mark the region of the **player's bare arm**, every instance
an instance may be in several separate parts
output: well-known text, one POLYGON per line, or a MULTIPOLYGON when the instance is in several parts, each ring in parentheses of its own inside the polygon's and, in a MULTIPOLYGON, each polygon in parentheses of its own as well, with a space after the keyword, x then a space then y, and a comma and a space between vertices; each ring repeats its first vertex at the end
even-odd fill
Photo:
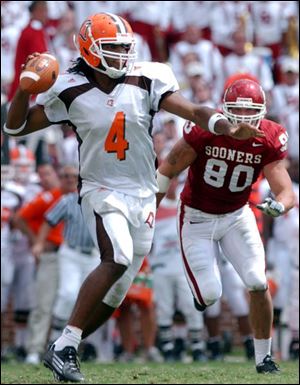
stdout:
MULTIPOLYGON (((36 105, 30 108, 29 109, 30 93, 25 90, 22 90, 19 86, 15 94, 8 111, 6 125, 5 123, 4 131, 10 135, 17 136, 23 136, 42 129, 50 125, 51 125, 45 114, 42 106, 36 105)), ((33 53, 26 58, 25 64, 22 65, 22 70, 24 70, 28 61, 40 55, 39 53, 33 53)))
POLYGON ((181 95, 180 92, 175 92, 164 98, 160 107, 169 112, 177 115, 187 120, 193 121, 196 124, 205 130, 215 133, 217 135, 225 135, 230 136, 236 139, 243 140, 253 137, 264 137, 265 135, 262 131, 247 123, 240 123, 236 125, 231 124, 224 115, 217 113, 213 108, 199 106, 190 102, 181 95))
POLYGON ((157 177, 159 188, 159 192, 156 194, 157 198, 157 207, 158 207, 166 192, 171 179, 179 174, 193 163, 197 156, 197 154, 193 148, 182 138, 175 144, 166 158, 159 167, 157 171, 157 177))
POLYGON ((29 108, 29 103, 30 95, 25 91, 18 89, 15 94, 11 104, 9 108, 7 117, 6 126, 4 130, 9 134, 15 136, 23 136, 42 129, 51 125, 44 112, 44 108, 38 105, 34 105, 33 107, 29 108), (24 126, 21 130, 19 129, 24 126))
POLYGON ((282 203, 284 207, 284 213, 291 209, 295 204, 295 195, 293 191, 292 182, 285 165, 285 161, 277 161, 270 163, 264 167, 264 174, 267 180, 274 195, 274 199, 278 202, 282 203))

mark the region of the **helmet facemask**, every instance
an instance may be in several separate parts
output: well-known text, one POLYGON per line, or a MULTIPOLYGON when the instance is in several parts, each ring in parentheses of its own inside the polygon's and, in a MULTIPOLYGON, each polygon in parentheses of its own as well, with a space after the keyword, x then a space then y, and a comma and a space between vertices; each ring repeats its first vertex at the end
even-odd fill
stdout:
POLYGON ((262 119, 263 119, 266 113, 266 100, 264 91, 258 83, 249 79, 239 79, 232 83, 226 90, 223 99, 223 113, 232 124, 247 123, 252 125, 258 128, 262 119), (239 109, 245 109, 252 112, 252 114, 243 114, 239 109))
POLYGON ((239 96, 235 102, 225 102, 224 100, 223 107, 223 113, 228 119, 232 124, 244 123, 248 123, 258 128, 261 120, 263 119, 266 113, 266 108, 265 104, 255 103, 252 102, 252 98, 239 98, 239 96), (241 115, 230 112, 234 108, 253 109, 256 113, 249 115, 241 115))

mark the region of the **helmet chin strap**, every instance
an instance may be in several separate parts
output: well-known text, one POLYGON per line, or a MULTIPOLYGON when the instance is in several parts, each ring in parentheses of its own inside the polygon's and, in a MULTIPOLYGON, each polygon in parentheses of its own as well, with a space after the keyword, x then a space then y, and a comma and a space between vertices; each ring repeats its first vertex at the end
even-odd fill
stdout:
POLYGON ((228 118, 231 123, 235 125, 236 125, 240 123, 246 123, 250 124, 256 128, 258 128, 261 120, 263 119, 261 118, 250 119, 232 118, 228 118))
POLYGON ((121 77, 125 75, 127 71, 127 70, 126 66, 124 69, 120 70, 115 69, 112 67, 106 67, 104 66, 105 69, 100 69, 102 68, 95 67, 89 64, 87 60, 83 57, 82 57, 88 66, 95 70, 96 71, 104 74, 113 79, 116 79, 121 77))
POLYGON ((110 77, 110 78, 115 79, 119 78, 123 76, 127 73, 129 67, 125 66, 121 69, 117 69, 108 65, 106 60, 102 54, 101 57, 101 65, 106 69, 104 70, 103 70, 99 68, 95 68, 96 70, 105 74, 110 77))
POLYGON ((116 79, 121 77, 125 75, 127 71, 127 70, 125 67, 123 70, 119 70, 115 69, 112 67, 106 67, 105 70, 99 69, 101 68, 91 67, 95 70, 99 72, 104 74, 113 79, 116 79))

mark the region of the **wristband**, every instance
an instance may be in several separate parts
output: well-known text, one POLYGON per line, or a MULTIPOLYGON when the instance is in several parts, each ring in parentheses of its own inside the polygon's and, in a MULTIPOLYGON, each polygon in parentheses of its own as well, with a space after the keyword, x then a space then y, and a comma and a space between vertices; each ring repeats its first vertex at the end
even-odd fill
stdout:
POLYGON ((3 129, 4 132, 10 135, 15 135, 20 133, 25 128, 27 121, 26 119, 25 122, 24 121, 23 125, 16 129, 9 129, 6 125, 6 123, 4 124, 3 129))
POLYGON ((214 128, 217 121, 220 120, 228 120, 225 116, 220 113, 214 113, 209 119, 208 124, 208 128, 211 133, 215 135, 223 135, 221 134, 216 132, 214 128))
POLYGON ((160 193, 164 193, 168 190, 171 180, 170 178, 162 174, 157 170, 156 171, 156 177, 159 190, 158 192, 160 193))

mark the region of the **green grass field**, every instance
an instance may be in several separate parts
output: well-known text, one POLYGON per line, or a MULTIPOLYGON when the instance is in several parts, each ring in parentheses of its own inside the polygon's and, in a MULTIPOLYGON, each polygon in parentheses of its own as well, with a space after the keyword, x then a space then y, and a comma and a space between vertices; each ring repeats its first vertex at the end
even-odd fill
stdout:
MULTIPOLYGON (((82 364, 82 372, 85 376, 85 380, 84 384, 199 384, 299 384, 299 371, 298 362, 284 362, 280 364, 281 374, 277 375, 260 375, 256 373, 253 362, 207 362, 209 363, 187 364, 180 363, 174 364, 123 364, 119 363, 109 364, 102 364, 96 363, 82 364)), ((14 363, 16 364, 1 364, 1 384, 51 384, 56 383, 53 378, 52 373, 42 365, 34 366, 14 363)))

